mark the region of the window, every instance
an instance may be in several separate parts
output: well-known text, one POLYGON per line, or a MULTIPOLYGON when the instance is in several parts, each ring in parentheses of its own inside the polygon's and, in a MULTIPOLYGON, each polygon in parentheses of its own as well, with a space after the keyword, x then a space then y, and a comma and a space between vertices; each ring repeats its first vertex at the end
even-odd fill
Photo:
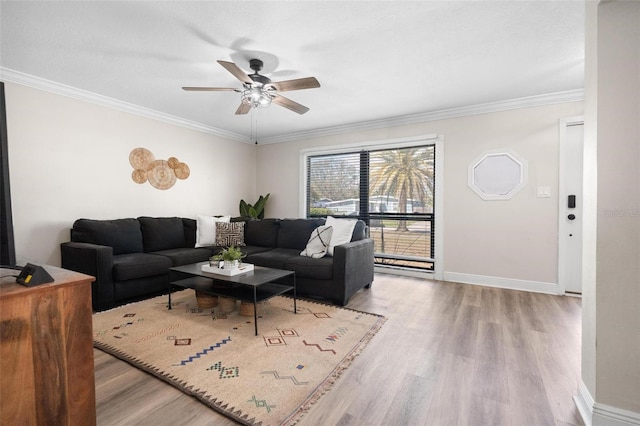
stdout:
POLYGON ((422 270, 434 270, 434 232, 435 144, 408 147, 379 149, 365 149, 355 152, 344 152, 332 154, 308 155, 306 165, 307 180, 306 197, 306 217, 343 216, 357 217, 368 223, 371 238, 375 241, 375 264, 422 270))
POLYGON ((522 189, 527 183, 527 161, 523 159, 514 153, 500 152, 493 152, 484 154, 473 162, 469 167, 468 178, 468 186, 484 200, 506 200, 510 199, 522 189))

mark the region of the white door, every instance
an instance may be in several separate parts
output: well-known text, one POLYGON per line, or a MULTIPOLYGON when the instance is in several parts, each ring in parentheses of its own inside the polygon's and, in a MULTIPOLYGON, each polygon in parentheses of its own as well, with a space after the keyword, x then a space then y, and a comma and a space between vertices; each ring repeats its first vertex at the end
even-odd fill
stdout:
POLYGON ((583 182, 583 150, 584 128, 582 116, 560 120, 559 139, 559 242, 558 271, 558 281, 560 293, 582 294, 582 230, 583 182))

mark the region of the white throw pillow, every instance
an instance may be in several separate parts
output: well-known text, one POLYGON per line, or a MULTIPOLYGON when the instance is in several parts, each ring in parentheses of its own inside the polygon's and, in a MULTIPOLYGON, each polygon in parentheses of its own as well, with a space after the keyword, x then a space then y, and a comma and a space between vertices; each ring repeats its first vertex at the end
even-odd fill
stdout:
POLYGON ((230 222, 230 216, 216 217, 210 216, 198 215, 197 218, 196 242, 195 247, 215 246, 216 242, 216 222, 230 222))
POLYGON ((333 230, 331 239, 327 253, 329 256, 333 256, 335 246, 341 245, 350 242, 352 238, 353 231, 357 222, 357 219, 342 219, 344 218, 337 219, 331 216, 328 216, 325 223, 326 226, 332 226, 333 230))
POLYGON ((305 249, 299 255, 314 258, 321 258, 326 255, 331 239, 333 229, 332 226, 323 225, 318 227, 312 231, 311 235, 305 249))

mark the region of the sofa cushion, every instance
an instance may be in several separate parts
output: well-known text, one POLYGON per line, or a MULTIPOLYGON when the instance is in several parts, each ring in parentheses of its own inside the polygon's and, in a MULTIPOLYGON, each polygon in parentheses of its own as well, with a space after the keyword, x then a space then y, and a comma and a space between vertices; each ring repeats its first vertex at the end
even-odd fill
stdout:
POLYGON ((161 218, 145 217, 138 217, 141 226, 144 246, 144 252, 154 252, 158 251, 185 247, 185 239, 183 222, 181 218, 175 217, 165 217, 161 218))
POLYGON ((282 219, 280 222, 280 228, 278 233, 277 246, 279 248, 292 249, 297 249, 298 253, 304 249, 311 235, 311 232, 319 226, 324 224, 324 219, 282 219))
POLYGON ((137 219, 129 218, 124 219, 106 220, 79 219, 74 222, 72 232, 72 241, 77 242, 88 243, 112 247, 114 255, 143 252, 143 240, 140 225, 137 219))
POLYGON ((224 216, 220 217, 199 215, 197 217, 197 226, 196 241, 195 248, 216 245, 217 233, 216 235, 217 225, 219 222, 226 223, 230 223, 230 216, 224 216))
POLYGON ((273 249, 268 247, 254 246, 250 246, 246 245, 248 246, 243 246, 242 245, 241 250, 245 257, 242 261, 248 262, 247 258, 248 256, 256 253, 260 253, 272 250, 273 249))
POLYGON ((331 238, 333 228, 328 225, 322 225, 313 230, 305 249, 299 254, 303 256, 315 258, 321 258, 326 255, 331 238))
POLYGON ((288 260, 292 258, 299 257, 299 250, 295 249, 288 249, 278 248, 258 253, 249 254, 244 261, 255 265, 279 269, 285 269, 285 266, 288 260))
POLYGON ((326 256, 322 258, 313 258, 301 256, 297 256, 295 257, 291 257, 285 262, 284 269, 295 271, 296 275, 296 278, 311 278, 315 280, 331 280, 333 277, 333 258, 326 256))
POLYGON ((277 245, 277 241, 279 226, 279 219, 264 219, 260 220, 250 220, 245 223, 245 243, 249 246, 258 246, 275 248, 277 245))
POLYGON ((113 272, 114 280, 119 281, 123 281, 132 279, 148 277, 163 274, 168 274, 168 269, 172 266, 171 261, 168 257, 145 253, 130 253, 114 256, 113 259, 113 272))
POLYGON ((206 248, 178 248, 176 249, 164 250, 151 253, 153 254, 165 256, 171 260, 172 266, 179 266, 206 261, 213 255, 213 251, 206 248))
POLYGON ((195 219, 187 218, 182 218, 184 232, 185 238, 185 247, 195 247, 196 239, 197 223, 195 219))
POLYGON ((333 227, 333 231, 327 253, 329 256, 333 256, 335 246, 345 244, 351 242, 354 228, 358 220, 356 219, 347 219, 343 218, 337 219, 331 216, 328 216, 325 224, 333 227))
POLYGON ((351 241, 359 241, 364 239, 368 237, 367 234, 367 227, 364 221, 360 220, 359 219, 356 223, 352 236, 351 241))

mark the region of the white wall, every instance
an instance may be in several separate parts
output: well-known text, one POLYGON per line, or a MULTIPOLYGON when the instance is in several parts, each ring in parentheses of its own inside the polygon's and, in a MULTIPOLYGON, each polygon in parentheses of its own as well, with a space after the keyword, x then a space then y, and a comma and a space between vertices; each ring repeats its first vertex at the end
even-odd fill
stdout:
MULTIPOLYGON (((596 308, 597 316, 596 379, 595 402, 635 413, 636 424, 640 424, 640 190, 640 45, 640 2, 601 2, 598 7, 597 86, 597 130, 598 194, 596 308)), ((611 424, 607 422, 597 423, 594 416, 594 424, 611 424)))
MULTIPOLYGON (((581 373, 583 385, 578 400, 583 411, 590 411, 593 407, 586 407, 593 404, 592 398, 595 394, 596 380, 595 360, 596 356, 596 307, 597 235, 597 190, 588 191, 584 190, 583 215, 582 303, 582 344, 581 373), (582 395, 587 390, 591 395, 582 395)), ((584 188, 597 188, 598 181, 597 168, 598 155, 597 150, 597 55, 597 2, 586 2, 585 16, 585 97, 584 132, 584 159, 583 180, 584 188)), ((585 412, 582 416, 591 416, 585 412)))
POLYGON ((640 143, 640 3, 621 1, 587 1, 586 6, 585 119, 585 187, 598 189, 585 194, 584 214, 585 238, 584 237, 582 320, 582 381, 575 399, 587 426, 640 425, 640 273, 640 143))
POLYGON ((444 224, 444 262, 445 278, 462 281, 468 280, 487 284, 516 285, 537 290, 544 289, 552 291, 557 282, 558 200, 558 119, 583 114, 582 102, 576 102, 515 110, 344 134, 290 142, 260 145, 257 153, 258 193, 271 193, 268 215, 279 217, 298 217, 300 186, 300 151, 309 148, 414 136, 426 134, 444 135, 444 218, 439 218, 444 224), (527 159, 529 167, 528 185, 510 201, 484 201, 467 186, 467 169, 470 163, 483 152, 496 149, 508 149, 527 159), (551 186, 551 198, 536 198, 536 186, 551 186))
POLYGON ((112 219, 142 215, 194 217, 198 214, 215 214, 238 215, 238 203, 241 198, 255 199, 255 172, 256 150, 254 145, 225 140, 218 137, 16 84, 5 83, 7 114, 9 159, 14 230, 18 263, 29 262, 60 265, 59 243, 69 240, 69 229, 77 218, 112 219), (129 153, 136 147, 148 148, 158 159, 176 158, 190 166, 191 175, 187 180, 179 180, 168 190, 157 190, 148 183, 136 185, 131 178, 132 167, 129 163, 129 153))

